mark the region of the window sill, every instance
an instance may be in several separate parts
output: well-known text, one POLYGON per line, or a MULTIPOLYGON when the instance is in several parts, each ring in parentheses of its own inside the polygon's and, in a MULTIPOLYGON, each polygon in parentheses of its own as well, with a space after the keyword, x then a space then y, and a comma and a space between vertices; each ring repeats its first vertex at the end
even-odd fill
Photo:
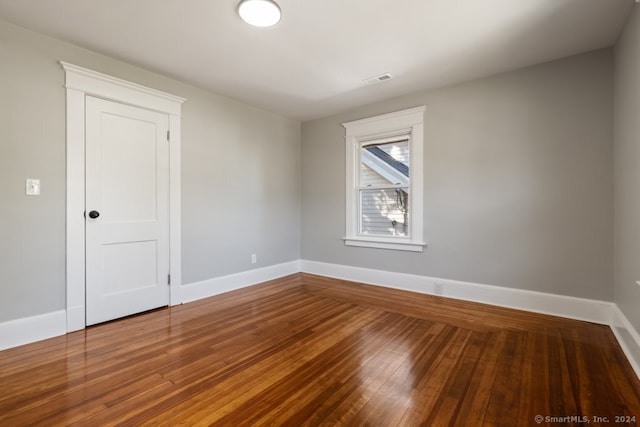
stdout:
POLYGON ((402 241, 377 238, 349 237, 343 238, 345 245, 350 246, 364 247, 382 249, 386 249, 416 252, 422 252, 427 243, 422 242, 402 241))

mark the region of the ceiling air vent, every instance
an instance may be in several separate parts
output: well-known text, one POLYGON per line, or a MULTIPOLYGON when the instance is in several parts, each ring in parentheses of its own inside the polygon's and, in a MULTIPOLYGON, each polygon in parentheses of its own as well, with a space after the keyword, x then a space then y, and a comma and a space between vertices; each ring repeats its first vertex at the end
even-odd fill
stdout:
POLYGON ((380 75, 364 80, 364 84, 369 85, 371 85, 386 81, 391 79, 394 77, 389 73, 385 73, 380 75))

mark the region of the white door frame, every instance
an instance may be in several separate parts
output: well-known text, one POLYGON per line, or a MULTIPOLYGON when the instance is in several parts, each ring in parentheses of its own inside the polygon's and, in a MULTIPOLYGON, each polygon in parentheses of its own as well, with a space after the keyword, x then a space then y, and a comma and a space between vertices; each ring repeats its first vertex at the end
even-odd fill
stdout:
POLYGON ((170 297, 170 306, 181 303, 179 292, 181 285, 181 241, 180 182, 181 106, 185 99, 61 61, 60 63, 65 71, 66 103, 66 157, 67 165, 66 188, 67 199, 66 204, 66 300, 67 332, 84 329, 86 324, 85 311, 85 220, 84 216, 85 204, 85 97, 88 95, 168 114, 170 134, 169 157, 169 183, 170 270, 171 274, 170 297))

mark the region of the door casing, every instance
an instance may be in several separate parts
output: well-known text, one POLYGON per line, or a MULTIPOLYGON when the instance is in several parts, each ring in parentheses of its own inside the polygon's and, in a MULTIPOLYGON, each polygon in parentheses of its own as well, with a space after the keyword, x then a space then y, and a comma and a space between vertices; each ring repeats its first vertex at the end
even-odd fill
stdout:
POLYGON ((67 198, 66 205, 66 304, 67 332, 84 329, 86 324, 85 309, 85 235, 84 201, 85 193, 85 99, 87 95, 168 114, 170 135, 169 152, 169 247, 171 281, 170 288, 170 306, 181 303, 180 293, 181 281, 180 179, 181 106, 186 99, 61 61, 65 74, 66 102, 66 160, 67 166, 66 189, 67 198))

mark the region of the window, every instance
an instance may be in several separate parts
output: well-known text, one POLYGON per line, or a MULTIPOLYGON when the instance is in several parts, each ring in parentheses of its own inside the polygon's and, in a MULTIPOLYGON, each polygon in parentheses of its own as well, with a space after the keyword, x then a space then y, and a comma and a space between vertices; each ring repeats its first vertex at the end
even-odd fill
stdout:
POLYGON ((423 240, 422 213, 423 178, 422 174, 423 140, 423 117, 425 106, 355 121, 342 124, 346 128, 347 188, 346 236, 344 240, 347 245, 413 251, 422 251, 425 244, 423 240))

